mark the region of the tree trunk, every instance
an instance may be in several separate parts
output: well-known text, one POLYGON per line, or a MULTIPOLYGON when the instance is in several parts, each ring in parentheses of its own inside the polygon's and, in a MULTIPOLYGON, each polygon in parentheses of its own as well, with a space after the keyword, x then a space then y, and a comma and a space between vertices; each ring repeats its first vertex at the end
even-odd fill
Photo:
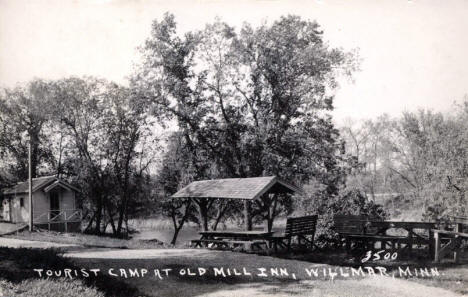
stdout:
POLYGON ((114 235, 118 234, 117 233, 117 232, 114 221, 113 215, 112 215, 109 207, 107 207, 107 210, 109 218, 109 222, 111 225, 112 230, 114 235))
POLYGON ((91 228, 93 223, 96 216, 96 214, 94 214, 91 218, 86 228, 85 228, 84 232, 88 232, 91 228))
POLYGON ((273 223, 274 219, 274 217, 271 217, 267 219, 267 232, 271 232, 272 230, 273 223))
POLYGON ((276 217, 276 211, 278 200, 278 195, 276 194, 272 194, 274 195, 272 199, 270 198, 268 198, 268 202, 267 203, 269 204, 267 208, 266 222, 267 232, 272 232, 272 229, 275 217, 276 217))
POLYGON ((174 234, 172 239, 171 242, 172 245, 175 245, 179 233, 187 219, 189 215, 190 210, 190 206, 192 202, 189 200, 185 206, 185 212, 179 222, 177 222, 176 212, 174 208, 171 214, 171 217, 173 222, 174 230, 174 234))
POLYGON ((96 235, 101 233, 100 227, 102 219, 102 198, 100 195, 97 200, 96 213, 95 212, 96 217, 95 230, 96 235))
POLYGON ((179 232, 181 230, 182 226, 181 224, 179 227, 175 227, 174 230, 174 232, 171 242, 172 245, 175 245, 176 243, 179 232))
POLYGON ((206 199, 195 199, 194 201, 197 203, 199 211, 200 220, 202 224, 203 231, 208 231, 208 211, 210 203, 207 202, 206 199))
POLYGON ((203 231, 208 231, 208 222, 207 211, 205 210, 201 212, 202 220, 203 231))
POLYGON ((218 206, 221 208, 219 209, 218 210, 218 214, 215 220, 215 222, 212 227, 212 228, 215 232, 217 229, 217 227, 227 209, 229 205, 229 204, 227 201, 226 203, 223 207, 223 205, 218 206))

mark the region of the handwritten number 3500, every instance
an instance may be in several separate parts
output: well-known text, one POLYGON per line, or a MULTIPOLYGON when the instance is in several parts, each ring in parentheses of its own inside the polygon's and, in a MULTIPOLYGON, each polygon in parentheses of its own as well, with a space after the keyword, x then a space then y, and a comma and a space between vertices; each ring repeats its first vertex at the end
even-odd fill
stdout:
POLYGON ((372 261, 377 261, 382 259, 387 260, 396 260, 398 255, 397 252, 390 253, 390 252, 385 253, 385 255, 381 256, 385 251, 386 250, 381 250, 377 252, 367 251, 367 252, 365 256, 361 261, 363 263, 364 263, 372 259, 372 261))

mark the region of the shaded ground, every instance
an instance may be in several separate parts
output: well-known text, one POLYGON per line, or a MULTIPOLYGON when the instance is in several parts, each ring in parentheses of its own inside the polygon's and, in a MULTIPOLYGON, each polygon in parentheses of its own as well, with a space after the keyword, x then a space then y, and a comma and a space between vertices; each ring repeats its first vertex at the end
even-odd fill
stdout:
POLYGON ((408 280, 381 276, 351 277, 336 276, 333 281, 328 274, 329 268, 333 271, 338 271, 340 267, 324 264, 320 264, 290 259, 285 259, 224 251, 215 251, 184 249, 177 249, 166 251, 158 249, 153 251, 135 250, 128 254, 124 251, 108 251, 78 252, 68 253, 67 257, 81 257, 72 259, 78 267, 95 268, 100 268, 103 274, 108 274, 109 270, 118 275, 113 277, 135 287, 146 296, 380 296, 462 296, 468 292, 468 266, 458 266, 459 272, 453 274, 449 268, 442 268, 441 276, 451 289, 436 288, 440 283, 434 278, 408 280), (146 269, 150 272, 144 277, 129 277, 129 269, 142 269, 146 269), (168 276, 163 275, 163 279, 154 276, 154 269, 171 269, 168 276), (282 275, 272 275, 270 268, 283 268, 288 272, 288 276, 282 275), (186 268, 190 268, 192 273, 197 273, 200 267, 208 271, 203 275, 186 276, 186 268), (214 275, 214 268, 220 269, 224 268, 226 277, 214 275), (233 267, 238 272, 242 272, 244 268, 253 275, 240 275, 234 276, 233 267), (306 269, 316 269, 319 273, 318 277, 308 275, 306 269), (260 276, 259 268, 266 268, 266 276, 260 276), (455 287, 459 278, 464 282, 455 287), (232 275, 226 275, 228 267, 232 275), (181 275, 181 271, 185 271, 185 275, 181 275), (120 269, 126 272, 123 275, 120 269), (142 259, 137 259, 139 254, 142 259), (326 274, 322 274, 325 268, 326 274))
MULTIPOLYGON (((10 281, 32 280, 34 284, 44 280, 31 270, 38 267, 46 269, 59 270, 64 268, 83 269, 100 269, 98 278, 81 278, 88 285, 95 286, 109 296, 292 296, 438 296, 459 296, 468 295, 468 265, 455 265, 447 263, 436 266, 442 274, 435 277, 414 277, 406 279, 368 275, 351 277, 337 276, 331 279, 329 271, 338 272, 340 268, 349 272, 349 267, 359 265, 359 257, 353 257, 344 253, 315 252, 304 254, 297 253, 275 257, 224 251, 216 251, 201 249, 160 248, 146 249, 126 249, 77 247, 73 245, 33 241, 22 241, 17 239, 0 237, 0 245, 8 243, 12 246, 51 247, 62 250, 65 257, 63 263, 50 255, 40 258, 29 249, 9 250, 0 248, 0 279, 6 275, 10 281), (202 275, 187 275, 187 268, 193 273, 197 273, 199 267, 207 271, 202 275), (129 275, 144 268, 149 272, 143 277, 139 274, 129 275), (319 276, 309 275, 306 269, 315 269, 319 276), (225 276, 214 274, 215 268, 224 272, 225 276), (252 275, 233 275, 245 270, 252 275), (287 271, 287 275, 279 274, 280 269, 287 271), (155 270, 159 270, 162 280, 155 274, 155 270), (164 275, 163 269, 169 269, 168 276, 164 275), (34 260, 27 259, 29 254, 34 260), (17 251, 13 256, 10 251, 17 251), (61 265, 56 265, 57 260, 61 265)), ((385 266, 388 272, 396 271, 398 266, 408 266, 412 269, 421 267, 434 265, 424 259, 420 262, 409 262, 404 260, 391 262, 368 263, 369 266, 385 266)), ((83 240, 86 244, 87 235, 72 236, 74 241, 83 240)), ((59 283, 63 288, 76 287, 59 283)), ((120 243, 119 239, 111 244, 120 243)), ((108 238, 99 238, 102 242, 108 238)), ((75 277, 72 282, 79 281, 75 277)), ((46 255, 51 252, 44 250, 46 255)), ((59 281, 65 280, 60 276, 59 281)))
POLYGON ((0 247, 0 296, 11 297, 43 297, 47 296, 62 297, 103 297, 104 293, 108 296, 118 297, 141 296, 137 289, 117 279, 106 276, 101 276, 98 278, 76 278, 72 280, 63 277, 51 278, 39 278, 34 269, 39 269, 44 268, 53 271, 63 271, 65 269, 69 269, 73 270, 78 269, 69 259, 58 256, 56 250, 50 249, 8 248, 0 247))

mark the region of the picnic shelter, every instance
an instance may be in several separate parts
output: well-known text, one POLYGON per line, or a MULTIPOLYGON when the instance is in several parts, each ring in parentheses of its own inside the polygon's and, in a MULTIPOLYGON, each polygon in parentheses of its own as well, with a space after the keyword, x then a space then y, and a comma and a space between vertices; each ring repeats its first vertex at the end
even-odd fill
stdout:
POLYGON ((246 230, 252 230, 252 223, 250 211, 250 203, 254 202, 261 203, 266 203, 273 207, 278 196, 277 194, 282 194, 286 193, 291 194, 301 192, 301 189, 275 176, 266 176, 266 177, 232 178, 208 180, 196 181, 191 183, 174 194, 171 198, 189 198, 196 202, 200 208, 201 212, 207 211, 215 199, 239 199, 244 201, 244 214, 246 230))

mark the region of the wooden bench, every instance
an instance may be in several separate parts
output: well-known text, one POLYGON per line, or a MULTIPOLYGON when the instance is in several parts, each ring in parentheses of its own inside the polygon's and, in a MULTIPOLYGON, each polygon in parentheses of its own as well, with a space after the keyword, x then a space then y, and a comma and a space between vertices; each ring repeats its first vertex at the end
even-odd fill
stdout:
POLYGON ((274 246, 273 247, 276 253, 279 246, 285 248, 289 251, 291 250, 291 244, 293 237, 297 238, 298 245, 305 245, 310 244, 311 248, 313 247, 315 233, 316 229, 317 219, 317 215, 309 215, 311 216, 293 217, 287 218, 286 227, 283 235, 274 235, 269 238, 270 246, 274 246))
POLYGON ((347 250, 357 247, 368 249, 374 249, 376 243, 379 242, 382 249, 391 248, 389 249, 394 249, 398 248, 400 243, 405 240, 406 237, 400 236, 390 236, 379 234, 377 234, 378 228, 373 227, 370 223, 371 218, 364 215, 334 215, 334 224, 333 228, 340 238, 339 246, 341 247, 344 245, 347 250))
POLYGON ((339 244, 338 242, 339 247, 345 246, 347 250, 351 249, 352 240, 350 239, 354 236, 358 236, 366 234, 365 222, 363 221, 367 220, 367 216, 359 215, 335 215, 333 218, 333 230, 338 234, 339 238, 339 244))
POLYGON ((411 254, 415 244, 418 248, 427 247, 428 255, 433 255, 432 249, 434 245, 432 228, 437 224, 433 222, 414 222, 392 221, 385 221, 356 216, 339 216, 337 219, 338 224, 334 225, 339 227, 343 225, 343 230, 336 230, 344 240, 347 251, 353 248, 358 249, 374 250, 377 249, 384 249, 406 251, 411 254), (387 230, 398 229, 406 233, 405 236, 387 234, 387 230))

